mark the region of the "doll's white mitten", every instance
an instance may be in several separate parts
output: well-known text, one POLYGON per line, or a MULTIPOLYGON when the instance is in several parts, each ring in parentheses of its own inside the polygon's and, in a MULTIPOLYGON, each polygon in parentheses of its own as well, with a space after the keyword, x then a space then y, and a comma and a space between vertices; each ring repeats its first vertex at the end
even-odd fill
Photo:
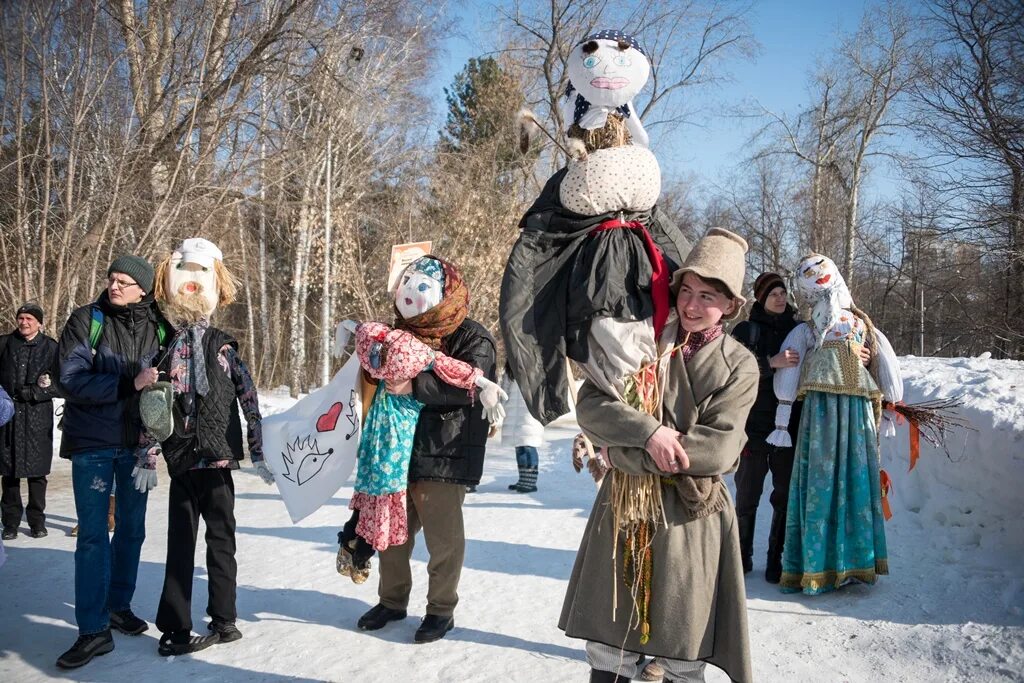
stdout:
POLYGON ((788 429, 792 408, 792 404, 788 402, 780 402, 777 408, 775 422, 776 429, 772 432, 766 440, 767 443, 778 447, 792 447, 792 441, 788 429))

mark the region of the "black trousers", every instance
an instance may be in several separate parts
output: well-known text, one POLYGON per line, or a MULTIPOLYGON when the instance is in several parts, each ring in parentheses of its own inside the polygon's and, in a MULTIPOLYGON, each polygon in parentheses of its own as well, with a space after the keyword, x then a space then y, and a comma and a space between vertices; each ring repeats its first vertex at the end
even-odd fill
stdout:
POLYGON ((28 503, 27 508, 23 508, 20 487, 21 478, 3 476, 0 480, 2 487, 2 496, 0 496, 0 515, 3 527, 10 527, 17 528, 20 524, 24 511, 31 529, 41 529, 45 527, 45 499, 47 484, 47 476, 28 477, 28 503))
POLYGON ((236 617, 236 584, 237 574, 234 507, 234 488, 231 469, 193 469, 171 479, 169 494, 167 553, 164 582, 156 619, 157 628, 164 634, 192 630, 191 605, 195 552, 198 535, 198 521, 201 516, 206 526, 208 588, 209 592, 207 613, 215 621, 235 622, 236 617))
POLYGON ((761 497, 766 477, 770 470, 772 476, 772 492, 770 496, 770 502, 776 515, 781 515, 784 520, 788 504, 789 489, 794 460, 794 448, 781 448, 768 445, 759 445, 754 447, 748 446, 741 457, 739 466, 734 478, 736 486, 736 513, 738 517, 755 516, 761 497))

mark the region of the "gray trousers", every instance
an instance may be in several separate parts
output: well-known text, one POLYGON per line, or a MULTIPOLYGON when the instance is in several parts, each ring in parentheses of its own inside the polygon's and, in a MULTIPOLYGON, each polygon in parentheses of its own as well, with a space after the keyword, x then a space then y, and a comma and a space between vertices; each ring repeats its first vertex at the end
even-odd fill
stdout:
MULTIPOLYGON (((587 641, 586 646, 587 660, 591 668, 615 673, 630 679, 637 678, 640 673, 639 660, 641 655, 601 643, 587 641)), ((704 673, 706 663, 660 658, 656 660, 665 669, 665 680, 682 683, 701 683, 705 682, 704 673)))
POLYGON ((428 566, 427 614, 445 617, 452 616, 458 601, 458 588, 465 552, 465 539, 462 506, 465 495, 465 485, 428 481, 410 483, 407 495, 408 529, 409 537, 405 544, 390 547, 380 553, 379 565, 380 577, 378 592, 381 604, 392 609, 407 609, 412 585, 411 560, 416 534, 422 529, 429 557, 428 566))

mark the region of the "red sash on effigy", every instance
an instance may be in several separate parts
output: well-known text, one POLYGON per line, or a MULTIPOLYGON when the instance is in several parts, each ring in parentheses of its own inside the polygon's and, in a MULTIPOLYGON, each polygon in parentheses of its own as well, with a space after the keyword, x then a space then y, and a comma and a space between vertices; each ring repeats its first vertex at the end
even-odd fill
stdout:
POLYGON ((655 339, 659 339, 668 317, 670 304, 670 275, 664 256, 644 224, 639 221, 623 221, 616 218, 604 221, 592 230, 591 234, 603 231, 623 228, 635 230, 641 235, 652 267, 651 290, 654 310, 653 319, 655 334, 655 339))

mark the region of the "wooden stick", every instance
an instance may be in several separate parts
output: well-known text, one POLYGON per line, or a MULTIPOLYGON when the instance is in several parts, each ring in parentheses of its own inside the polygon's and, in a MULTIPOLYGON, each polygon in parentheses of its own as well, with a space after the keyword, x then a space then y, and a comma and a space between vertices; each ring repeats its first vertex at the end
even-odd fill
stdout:
MULTIPOLYGON (((578 392, 576 386, 576 382, 569 358, 567 356, 566 361, 566 367, 570 396, 573 402, 574 409, 578 407, 578 392)), ((583 433, 583 439, 589 458, 596 458, 596 453, 593 444, 587 435, 583 433)))

